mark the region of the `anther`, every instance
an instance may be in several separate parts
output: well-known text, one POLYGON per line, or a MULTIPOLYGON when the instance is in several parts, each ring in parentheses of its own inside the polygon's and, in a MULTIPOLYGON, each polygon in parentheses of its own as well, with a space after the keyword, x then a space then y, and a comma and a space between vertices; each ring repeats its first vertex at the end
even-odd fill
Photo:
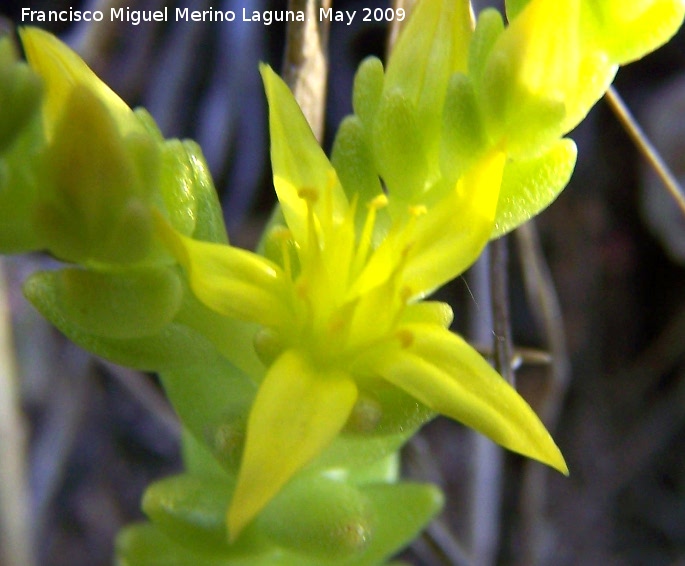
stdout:
POLYGON ((317 202, 319 195, 318 191, 312 187, 303 187, 298 190, 298 196, 304 200, 306 200, 309 204, 313 204, 317 202))
POLYGON ((414 336, 412 332, 406 329, 402 329, 396 332, 396 336, 400 343, 401 349, 407 349, 412 346, 414 340, 414 336))
POLYGON ((385 194, 381 193, 372 199, 368 204, 369 208, 376 210, 380 210, 388 205, 388 199, 385 194))
POLYGON ((410 287, 405 285, 401 289, 399 294, 401 300, 403 304, 406 304, 410 299, 413 295, 413 291, 410 287))
POLYGON ((427 213, 427 207, 424 205, 411 205, 408 209, 411 216, 418 217, 423 215, 427 213))

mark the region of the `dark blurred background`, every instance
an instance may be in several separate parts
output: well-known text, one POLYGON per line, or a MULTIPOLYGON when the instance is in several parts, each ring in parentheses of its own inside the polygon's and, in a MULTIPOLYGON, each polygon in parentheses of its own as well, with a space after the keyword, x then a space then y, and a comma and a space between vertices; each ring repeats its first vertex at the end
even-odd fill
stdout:
MULTIPOLYGON (((522 392, 556 427, 554 433, 572 471, 568 479, 511 455, 497 456, 460 425, 438 419, 406 450, 406 474, 441 483, 448 493, 447 509, 430 533, 402 558, 416 565, 462 564, 479 538, 473 563, 568 565, 685 565, 685 219, 647 166, 605 102, 601 101, 572 136, 579 146, 579 160, 571 185, 535 223, 545 263, 551 272, 561 310, 549 330, 536 317, 536 295, 526 284, 531 252, 517 237, 509 237, 509 286, 514 343, 518 347, 549 349, 550 333, 565 334, 566 379, 547 365, 524 364, 516 376, 522 392), (557 402, 545 405, 552 388, 557 402), (481 477, 486 493, 475 487, 481 477)), ((178 426, 154 379, 95 359, 74 346, 43 321, 21 296, 21 280, 51 262, 38 255, 11 259, 6 263, 29 446, 31 513, 39 564, 47 566, 95 566, 111 564, 113 538, 122 526, 141 517, 139 498, 150 481, 180 469, 178 426)), ((252 247, 274 202, 270 181, 265 103, 257 69, 258 60, 281 68, 285 35, 283 24, 229 23, 108 24, 94 28, 71 24, 49 27, 83 53, 94 69, 132 106, 143 105, 151 112, 167 137, 192 137, 201 143, 216 180, 233 243, 252 247)), ((681 33, 667 47, 619 72, 616 86, 677 175, 685 181, 685 34, 681 33)), ((366 54, 384 55, 386 25, 362 23, 358 17, 352 26, 334 22, 330 30, 330 72, 326 121, 326 146, 342 117, 350 112, 351 83, 356 66, 366 54)), ((286 9, 285 0, 230 1, 24 2, 2 1, 0 15, 19 24, 21 9, 109 9, 110 5, 149 10, 164 6, 196 9, 249 10, 286 9)), ((457 280, 440 294, 457 306, 457 331, 469 333, 468 311, 486 295, 476 277, 457 280)), ((333 7, 350 10, 389 5, 380 1, 337 0, 333 7)))

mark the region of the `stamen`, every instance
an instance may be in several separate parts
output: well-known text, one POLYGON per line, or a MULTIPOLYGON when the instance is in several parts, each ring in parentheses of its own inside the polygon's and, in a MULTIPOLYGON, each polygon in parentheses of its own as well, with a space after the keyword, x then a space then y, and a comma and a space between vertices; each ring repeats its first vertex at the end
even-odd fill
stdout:
POLYGON ((413 291, 412 290, 409 286, 406 285, 401 288, 399 295, 403 305, 406 305, 407 303, 413 295, 413 291))
POLYGON ((315 188, 311 187, 303 187, 298 190, 298 196, 307 202, 310 206, 314 204, 318 201, 319 196, 319 192, 315 188))
POLYGON ((423 215, 427 213, 427 207, 424 205, 412 205, 408 207, 409 212, 412 217, 418 217, 423 215))
POLYGON ((397 331, 396 336, 400 343, 401 349, 407 349, 412 346, 414 340, 414 336, 412 332, 406 329, 401 329, 397 331))
POLYGON ((327 180, 326 189, 324 195, 324 219, 327 224, 325 229, 333 229, 334 214, 333 216, 334 208, 333 198, 335 185, 337 184, 337 177, 333 169, 329 169, 327 172, 327 180))
POLYGON ((291 257, 289 247, 293 240, 292 232, 284 226, 278 226, 272 230, 269 236, 273 241, 278 243, 282 258, 282 265, 288 279, 292 280, 292 268, 291 257))
POLYGON ((368 210, 367 216, 360 237, 354 264, 353 271, 354 277, 360 271, 367 260, 370 248, 372 243, 377 211, 388 205, 388 197, 384 194, 379 194, 367 204, 368 210))
POLYGON ((309 187, 303 187, 298 190, 298 196, 306 201, 307 207, 308 241, 306 246, 307 250, 306 252, 309 257, 303 261, 303 264, 311 263, 318 258, 320 250, 316 222, 316 216, 314 210, 314 206, 318 200, 319 196, 319 192, 315 188, 309 187))
POLYGON ((373 198, 370 202, 368 206, 377 210, 384 208, 388 205, 388 196, 383 193, 373 198))

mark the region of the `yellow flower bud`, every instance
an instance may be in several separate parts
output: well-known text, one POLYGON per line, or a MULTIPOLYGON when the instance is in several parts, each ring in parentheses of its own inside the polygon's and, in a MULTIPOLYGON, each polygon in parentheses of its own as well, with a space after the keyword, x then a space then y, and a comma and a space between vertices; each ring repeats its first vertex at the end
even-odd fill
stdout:
POLYGON ((504 143, 510 153, 534 151, 559 137, 569 101, 574 98, 578 82, 580 61, 579 28, 580 0, 532 0, 498 38, 489 55, 479 90, 489 135, 493 143, 504 143))

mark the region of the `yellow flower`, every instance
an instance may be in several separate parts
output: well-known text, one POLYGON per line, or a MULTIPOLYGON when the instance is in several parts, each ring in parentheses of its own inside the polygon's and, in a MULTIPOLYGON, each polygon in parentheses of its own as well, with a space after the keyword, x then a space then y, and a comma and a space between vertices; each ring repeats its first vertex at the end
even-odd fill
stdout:
POLYGON ((349 201, 334 170, 312 134, 286 85, 266 66, 262 71, 269 101, 274 181, 285 223, 271 227, 264 247, 267 258, 229 246, 202 242, 182 236, 160 219, 157 228, 186 271, 193 291, 206 304, 224 315, 262 324, 254 343, 266 367, 248 421, 246 440, 235 491, 228 513, 228 528, 232 541, 298 471, 315 459, 341 432, 360 394, 383 380, 407 392, 426 406, 481 431, 503 446, 542 461, 567 474, 562 455, 530 407, 469 344, 446 329, 452 319, 449 306, 420 299, 467 268, 475 259, 491 235, 505 156, 494 150, 479 160, 437 204, 415 205, 391 218, 385 205, 393 195, 379 194, 369 202, 349 201), (355 221, 357 207, 366 207, 365 222, 357 228, 355 221), (388 213, 382 224, 378 216, 388 213))
POLYGON ((685 2, 681 0, 604 0, 516 0, 506 4, 512 22, 499 36, 488 53, 480 90, 490 135, 495 142, 505 141, 511 154, 537 152, 574 128, 608 89, 620 65, 636 60, 668 41, 681 26, 685 12, 685 2))
POLYGON ((78 55, 52 34, 35 27, 26 27, 19 30, 28 63, 43 80, 46 89, 43 108, 44 123, 48 140, 51 140, 58 122, 64 113, 70 97, 76 87, 82 87, 92 93, 108 111, 123 135, 135 130, 144 131, 138 120, 134 118, 133 112, 124 101, 101 80, 97 76, 78 55))
POLYGON ((153 225, 150 206, 160 182, 161 156, 161 139, 150 133, 141 120, 114 92, 93 73, 78 55, 53 35, 37 28, 22 28, 20 32, 29 64, 43 81, 44 89, 42 112, 45 149, 45 161, 37 161, 36 170, 46 175, 33 213, 36 232, 52 254, 61 259, 96 266, 128 264, 147 259, 153 251, 153 225))

